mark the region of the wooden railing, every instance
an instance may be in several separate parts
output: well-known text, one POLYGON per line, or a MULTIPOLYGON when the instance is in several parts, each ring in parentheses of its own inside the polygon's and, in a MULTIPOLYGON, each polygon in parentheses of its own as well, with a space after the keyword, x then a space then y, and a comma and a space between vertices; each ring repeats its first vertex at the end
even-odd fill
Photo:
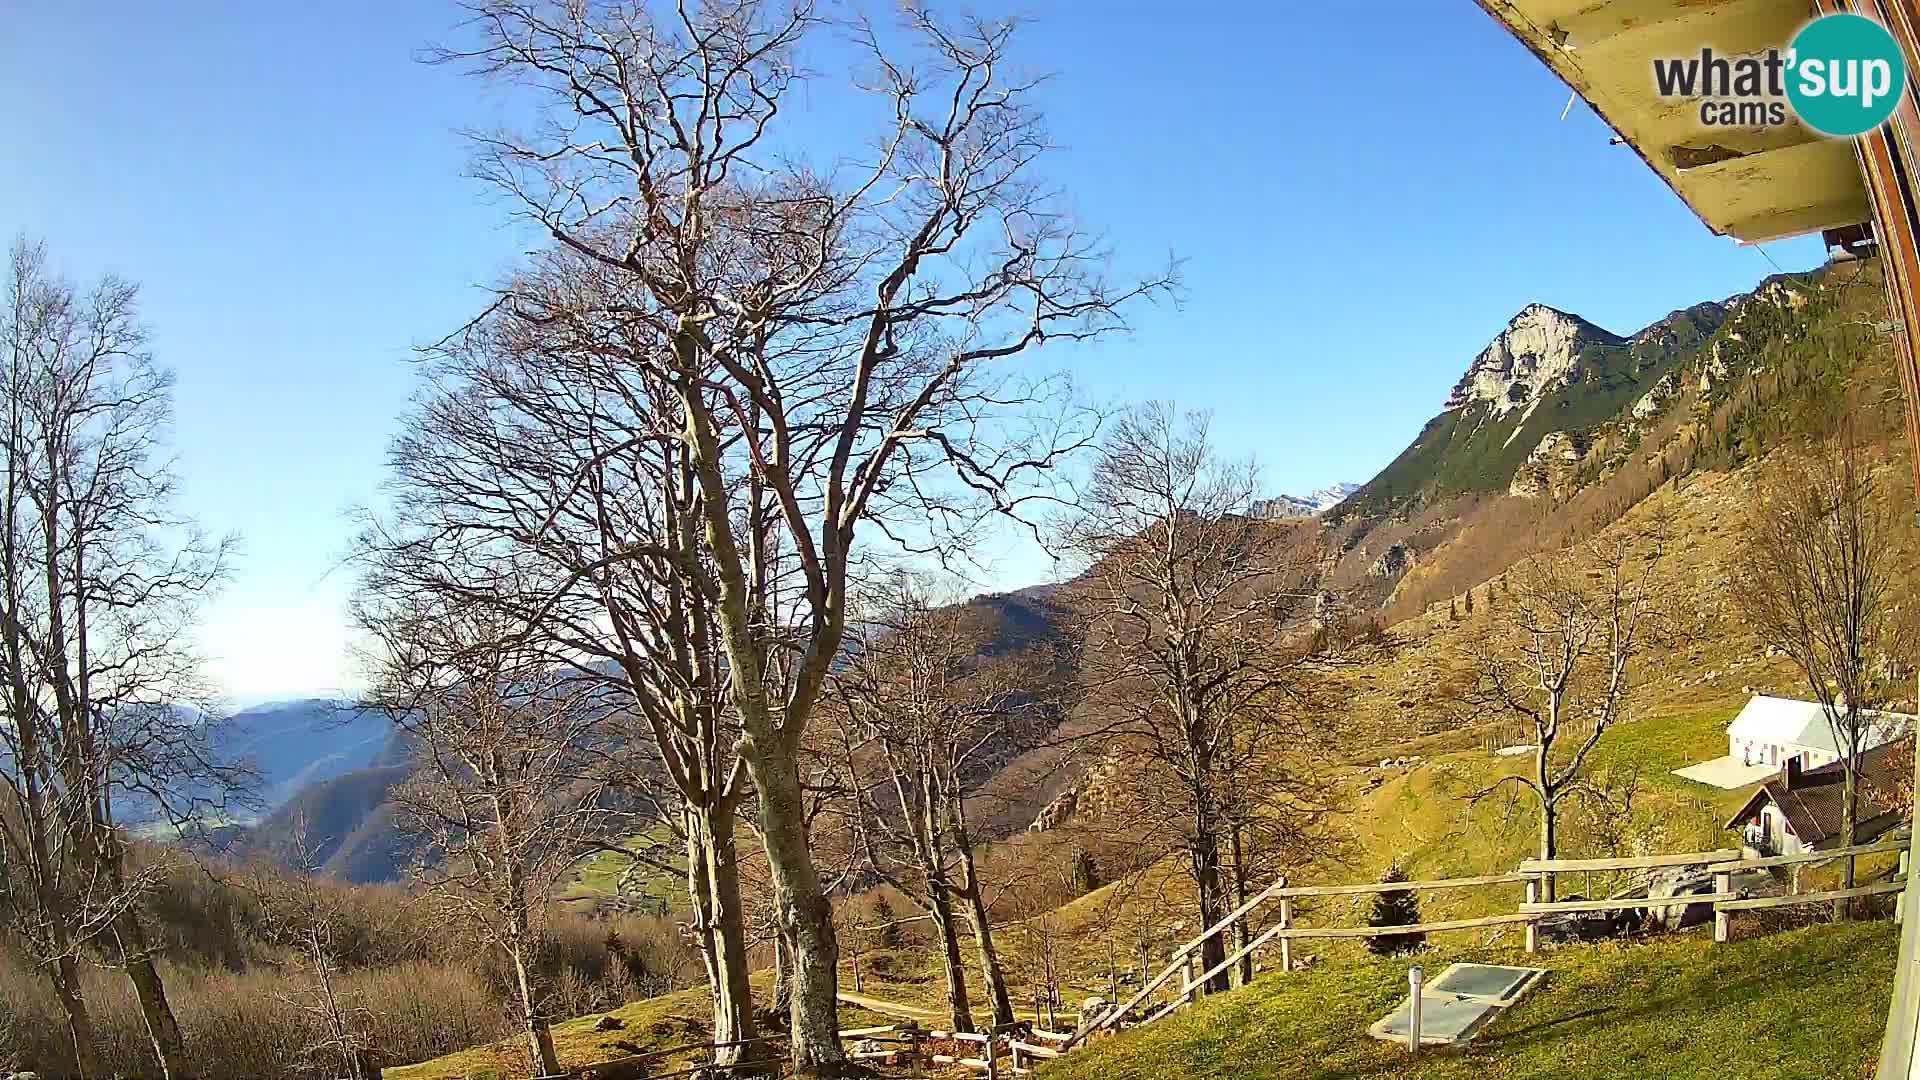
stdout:
POLYGON ((1557 914, 1703 905, 1713 906, 1715 942, 1728 941, 1732 913, 1838 901, 1901 892, 1905 887, 1907 842, 1904 838, 1825 851, 1747 858, 1734 849, 1612 859, 1524 860, 1513 873, 1445 879, 1290 887, 1282 877, 1172 952, 1168 963, 1129 998, 1071 1034, 1047 1031, 1032 1023, 1009 1024, 984 1033, 925 1030, 912 1023, 842 1032, 843 1037, 899 1047, 856 1051, 854 1058, 963 1067, 993 1077, 1025 1075, 1042 1062, 1061 1057, 1097 1034, 1122 1025, 1178 975, 1181 983, 1169 999, 1149 1007, 1137 1024, 1150 1024, 1195 1001, 1206 983, 1250 954, 1279 942, 1281 971, 1294 968, 1293 942, 1301 940, 1360 939, 1391 935, 1428 934, 1514 925, 1525 926, 1527 952, 1538 951, 1540 921, 1557 914), (1393 926, 1298 926, 1295 922, 1296 899, 1368 896, 1389 892, 1481 889, 1520 885, 1524 892, 1514 912, 1393 926), (1896 879, 1844 889, 1751 898, 1733 888, 1732 875, 1745 871, 1817 864, 1881 853, 1900 853, 1896 879), (1625 896, 1565 901, 1541 901, 1559 874, 1641 870, 1699 868, 1713 874, 1712 892, 1665 897, 1625 896), (1195 958, 1207 941, 1227 935, 1269 904, 1277 907, 1274 922, 1195 976, 1195 958), (929 1052, 929 1041, 980 1047, 978 1054, 929 1052))
MULTIPOLYGON (((1714 916, 1714 941, 1724 943, 1730 939, 1730 916, 1733 912, 1806 905, 1901 892, 1906 886, 1908 841, 1903 838, 1822 851, 1744 858, 1741 851, 1725 850, 1622 859, 1530 860, 1521 863, 1520 871, 1546 884, 1560 873, 1698 867, 1713 873, 1713 892, 1650 898, 1646 896, 1560 902, 1536 902, 1538 887, 1530 883, 1522 912, 1539 918, 1558 913, 1712 904, 1714 916), (1846 889, 1750 898, 1733 890, 1732 874, 1743 871, 1824 863, 1881 853, 1898 853, 1900 857, 1894 880, 1846 889)), ((1527 946, 1529 953, 1537 950, 1538 925, 1529 925, 1527 946)))

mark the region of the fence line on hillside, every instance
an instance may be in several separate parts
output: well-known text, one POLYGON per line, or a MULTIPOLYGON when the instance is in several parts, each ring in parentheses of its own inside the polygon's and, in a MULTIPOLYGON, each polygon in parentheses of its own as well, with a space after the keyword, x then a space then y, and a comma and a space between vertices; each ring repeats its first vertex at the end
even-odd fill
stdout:
POLYGON ((1352 939, 1484 929, 1512 925, 1526 927, 1525 951, 1538 953, 1540 923, 1554 915, 1631 909, 1711 906, 1714 917, 1713 940, 1718 943, 1730 940, 1730 916, 1737 912, 1827 903, 1902 892, 1906 887, 1908 841, 1899 839, 1802 854, 1746 857, 1742 851, 1728 849, 1621 858, 1525 860, 1511 873, 1459 878, 1290 887, 1283 877, 1170 954, 1168 964, 1128 999, 1080 1028, 1061 1046, 1061 1054, 1118 1027, 1149 1024, 1193 1003, 1208 980, 1253 953, 1278 941, 1282 972, 1294 969, 1292 942, 1303 940, 1352 939), (1519 884, 1524 892, 1514 912, 1395 926, 1346 926, 1306 927, 1295 925, 1293 905, 1296 899, 1376 895, 1383 893, 1495 888, 1519 884), (1882 853, 1899 853, 1900 860, 1894 879, 1839 890, 1752 897, 1733 888, 1732 875, 1745 871, 1818 864, 1882 853), (1665 897, 1630 896, 1562 901, 1543 901, 1558 874, 1692 868, 1713 874, 1712 892, 1665 897), (1268 903, 1278 903, 1278 919, 1204 972, 1192 975, 1197 954, 1208 940, 1228 935, 1268 903), (1142 1008, 1162 986, 1181 976, 1180 988, 1165 1002, 1142 1008))
MULTIPOLYGON (((1039 1063, 1061 1057, 1105 1032, 1153 1023, 1195 1002, 1207 982, 1251 954, 1279 942, 1281 972, 1295 968, 1292 942, 1437 933, 1524 924, 1528 953, 1538 952, 1540 922, 1557 914, 1711 905, 1714 917, 1713 942, 1728 942, 1732 913, 1843 901, 1902 892, 1906 888, 1908 841, 1899 839, 1800 854, 1747 857, 1731 849, 1624 858, 1525 860, 1511 873, 1444 879, 1289 887, 1284 876, 1169 954, 1169 962, 1130 998, 1069 1033, 1044 1030, 1036 1021, 1001 1025, 981 1034, 922 1028, 916 1021, 841 1031, 841 1037, 861 1045, 849 1055, 855 1061, 959 1066, 990 1078, 1027 1075, 1039 1063), (1382 893, 1485 889, 1521 885, 1525 893, 1515 912, 1392 926, 1300 926, 1295 924, 1294 900, 1377 895, 1382 893), (1901 855, 1894 879, 1845 889, 1751 897, 1733 889, 1732 876, 1738 872, 1817 864, 1881 853, 1901 855), (1563 901, 1540 901, 1557 875, 1598 871, 1635 871, 1696 868, 1712 874, 1712 892, 1661 897, 1629 896, 1563 901), (1195 975, 1199 952, 1209 940, 1225 937, 1269 904, 1277 904, 1276 920, 1218 962, 1195 975), (928 1044, 950 1043, 980 1047, 979 1054, 933 1052, 928 1044), (1148 1005, 1155 993, 1177 976, 1182 980, 1168 1000, 1148 1005)), ((769 1035, 745 1042, 689 1044, 600 1064, 639 1063, 693 1050, 764 1044, 782 1037, 769 1035)))

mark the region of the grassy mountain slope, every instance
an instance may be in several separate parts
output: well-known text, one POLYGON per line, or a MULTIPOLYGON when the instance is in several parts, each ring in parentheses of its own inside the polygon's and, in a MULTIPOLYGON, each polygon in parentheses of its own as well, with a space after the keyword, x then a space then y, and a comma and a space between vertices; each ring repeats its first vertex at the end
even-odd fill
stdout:
MULTIPOLYGON (((1889 922, 1816 927, 1717 946, 1697 935, 1640 945, 1582 947, 1553 953, 1540 962, 1551 970, 1541 987, 1462 1052, 1432 1053, 1410 1063, 1404 1049, 1373 1040, 1364 1031, 1405 996, 1407 961, 1381 961, 1363 969, 1335 969, 1263 976, 1245 990, 1212 999, 1156 1025, 1100 1041, 1040 1070, 1048 1080, 1208 1080, 1324 1080, 1414 1076, 1443 1080, 1565 1080, 1631 1077, 1715 1080, 1731 1077, 1828 1078, 1869 1076, 1884 1027, 1898 929, 1889 922)), ((1419 958, 1430 973, 1456 960, 1532 965, 1537 959, 1511 948, 1502 950, 1442 949, 1419 958)))

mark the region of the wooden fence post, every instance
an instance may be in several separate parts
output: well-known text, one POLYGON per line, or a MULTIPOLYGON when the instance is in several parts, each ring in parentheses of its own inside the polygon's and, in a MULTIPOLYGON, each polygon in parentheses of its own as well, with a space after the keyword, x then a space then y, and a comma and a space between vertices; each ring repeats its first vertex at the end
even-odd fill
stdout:
MULTIPOLYGON (((1714 901, 1714 942, 1725 943, 1730 940, 1730 913, 1722 907, 1722 901, 1714 901)), ((1715 894, 1726 894, 1732 891, 1732 874, 1727 872, 1716 872, 1713 877, 1715 894)))
MULTIPOLYGON (((1284 931, 1292 928, 1293 900, 1288 896, 1283 896, 1279 902, 1279 926, 1284 931)), ((1292 968, 1293 943, 1291 937, 1282 935, 1281 940, 1281 972, 1290 972, 1292 968)), ((1286 879, 1281 878, 1283 888, 1286 879)))
POLYGON ((1182 985, 1182 998, 1187 1006, 1191 1006, 1194 1002, 1196 994, 1196 984, 1193 978, 1193 972, 1196 953, 1189 953, 1185 958, 1181 971, 1182 985))
POLYGON ((998 1073, 996 1048, 999 1037, 995 1032, 994 1026, 989 1025, 989 1033, 985 1042, 986 1075, 989 1080, 998 1080, 998 1073))
MULTIPOLYGON (((1538 952, 1538 919, 1527 922, 1525 930, 1525 951, 1530 954, 1538 952)), ((1538 880, 1530 877, 1525 884, 1525 902, 1530 905, 1536 902, 1538 891, 1538 880)))

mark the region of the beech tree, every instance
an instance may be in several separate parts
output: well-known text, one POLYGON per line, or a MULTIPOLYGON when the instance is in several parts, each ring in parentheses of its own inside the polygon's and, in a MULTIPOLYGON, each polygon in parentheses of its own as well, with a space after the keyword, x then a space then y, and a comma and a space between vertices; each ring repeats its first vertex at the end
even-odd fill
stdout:
MULTIPOLYGON (((653 870, 684 872, 712 997, 716 1065, 732 1064, 754 1033, 736 827, 739 809, 750 797, 721 644, 699 486, 693 481, 689 449, 660 435, 679 421, 663 390, 565 327, 499 316, 487 320, 433 353, 427 383, 389 452, 393 509, 370 520, 359 541, 364 595, 370 599, 416 595, 485 610, 526 625, 523 645, 623 703, 619 722, 633 751, 612 766, 628 800, 654 805, 686 842, 686 861, 678 869, 609 835, 598 840, 653 870)), ((516 280, 519 294, 541 293, 553 307, 588 311, 612 303, 608 283, 580 262, 557 256, 516 280)), ((792 587, 768 567, 756 579, 756 609, 777 620, 792 587)), ((763 498, 749 512, 747 528, 765 544, 770 503, 763 498)), ((618 335, 627 331, 616 322, 594 330, 618 335)))
POLYGON ((310 844, 305 816, 300 814, 292 824, 290 874, 278 866, 257 865, 242 879, 244 887, 260 900, 262 928, 267 939, 286 946, 290 953, 284 965, 297 978, 296 988, 282 998, 313 1020, 318 1033, 302 1050, 309 1063, 335 1066, 347 1080, 365 1080, 370 1074, 377 1077, 378 1067, 369 1061, 373 1047, 370 1031, 373 1012, 342 984, 343 962, 339 940, 348 934, 344 887, 322 879, 322 863, 310 844))
MULTIPOLYGON (((478 167, 554 245, 553 259, 589 269, 602 286, 585 294, 509 284, 483 322, 517 320, 571 335, 585 353, 662 391, 658 427, 620 443, 619 453, 679 448, 705 557, 675 567, 712 606, 742 763, 758 797, 758 822, 793 980, 792 1062, 799 1071, 839 1069, 834 926, 808 837, 799 751, 845 634, 856 540, 875 531, 926 547, 979 512, 1019 506, 1023 482, 1085 439, 1075 424, 1009 419, 1010 406, 1049 396, 1055 384, 1018 380, 998 364, 1049 340, 1087 339, 1119 328, 1121 307, 1167 286, 1166 274, 1114 287, 1105 280, 1106 252, 1059 211, 1035 176, 1046 142, 1031 96, 1037 82, 1014 71, 1011 22, 943 20, 910 6, 897 33, 856 22, 851 35, 866 56, 878 144, 814 166, 797 158, 813 135, 790 123, 806 46, 826 24, 810 5, 741 0, 679 5, 573 0, 482 0, 471 5, 467 40, 440 57, 518 86, 537 121, 528 131, 478 135, 478 167)), ((609 536, 608 558, 625 557, 625 537, 609 536)))
MULTIPOLYGON (((1763 467, 1731 570, 1734 603, 1755 635, 1793 661, 1828 720, 1843 770, 1842 835, 1854 845, 1859 814, 1861 755, 1891 721, 1880 709, 1902 696, 1896 677, 1912 656, 1912 614, 1903 614, 1895 598, 1912 565, 1906 525, 1874 481, 1872 465, 1849 427, 1806 452, 1780 451, 1763 467)), ((1854 886, 1854 859, 1845 862, 1844 887, 1854 886)))
MULTIPOLYGON (((1196 889, 1199 922, 1210 926, 1228 912, 1247 852, 1235 850, 1240 831, 1260 819, 1270 856, 1283 866, 1314 858, 1328 813, 1325 785, 1310 764, 1332 737, 1333 714, 1310 701, 1315 641, 1313 611, 1321 558, 1310 536, 1292 525, 1257 520, 1249 513, 1258 492, 1254 467, 1221 458, 1209 438, 1207 418, 1158 403, 1138 406, 1115 422, 1102 442, 1089 487, 1062 531, 1063 546, 1088 567, 1067 592, 1083 618, 1087 707, 1104 720, 1098 729, 1127 764, 1111 781, 1134 795, 1109 801, 1134 809, 1122 827, 1180 850, 1196 889)), ((1201 964, 1209 971, 1224 962, 1227 942, 1218 934, 1201 944, 1201 964)), ((1209 992, 1228 989, 1231 975, 1223 969, 1208 981, 1209 992)))
POLYGON ((1562 552, 1532 556, 1504 576, 1510 591, 1472 637, 1467 650, 1479 678, 1469 700, 1484 713, 1520 723, 1532 734, 1533 752, 1530 772, 1504 777, 1493 788, 1516 786, 1533 794, 1538 813, 1538 858, 1557 858, 1562 802, 1580 791, 1591 754, 1614 725, 1625 719, 1632 701, 1637 667, 1646 649, 1666 635, 1670 627, 1658 601, 1668 524, 1658 519, 1644 534, 1613 533, 1562 552))
POLYGON ((956 902, 964 903, 993 1025, 1013 1024, 1015 1018, 981 878, 966 803, 994 766, 1029 744, 1058 704, 1048 698, 1054 658, 1036 650, 989 656, 964 604, 936 607, 909 581, 889 591, 882 611, 865 621, 850 663, 833 677, 838 700, 851 727, 856 760, 868 759, 856 788, 859 831, 870 867, 925 910, 939 935, 952 1023, 959 1032, 975 1030, 961 957, 956 902))
POLYGON ((180 1032, 157 967, 142 905, 160 870, 133 866, 120 814, 187 828, 216 815, 244 792, 248 772, 216 760, 205 703, 210 699, 187 635, 200 603, 224 575, 228 544, 208 541, 171 507, 174 479, 163 452, 173 379, 149 355, 135 285, 108 275, 84 293, 51 271, 44 248, 19 241, 12 250, 0 322, 5 372, 0 424, 6 468, 0 529, 0 864, 6 911, 55 991, 67 1024, 79 1076, 98 1076, 91 1016, 79 982, 78 963, 87 950, 126 974, 133 985, 160 1076, 187 1075, 180 1032))
POLYGON ((598 684, 554 667, 540 650, 525 645, 526 629, 488 610, 392 599, 359 604, 359 623, 370 639, 376 682, 368 703, 390 714, 412 742, 415 771, 394 793, 403 829, 418 840, 409 876, 448 916, 496 950, 511 972, 514 1009, 527 1037, 530 1063, 540 1076, 558 1075, 547 996, 534 964, 549 894, 580 857, 619 824, 603 797, 610 703, 598 684))

